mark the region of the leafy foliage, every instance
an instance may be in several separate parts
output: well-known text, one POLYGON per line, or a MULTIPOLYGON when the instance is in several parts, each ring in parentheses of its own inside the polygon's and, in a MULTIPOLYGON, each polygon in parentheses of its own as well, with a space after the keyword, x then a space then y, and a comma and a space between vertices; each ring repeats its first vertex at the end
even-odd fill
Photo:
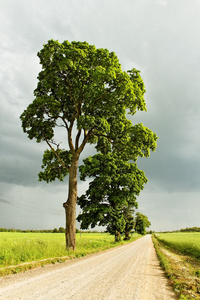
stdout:
POLYGON ((180 232, 200 232, 200 227, 197 227, 195 226, 190 228, 186 227, 185 229, 180 229, 180 232))
POLYGON ((71 160, 71 152, 69 151, 59 149, 52 151, 54 150, 50 150, 46 149, 44 153, 43 158, 43 162, 42 169, 45 169, 43 173, 42 170, 38 175, 40 181, 45 180, 47 183, 55 180, 56 179, 60 179, 58 180, 63 181, 64 177, 69 173, 69 167, 71 160))
MULTIPOLYGON (((126 72, 122 71, 118 58, 114 52, 110 52, 106 49, 96 49, 96 47, 85 42, 73 42, 65 41, 61 43, 50 39, 43 47, 38 55, 42 69, 38 76, 38 83, 34 93, 35 99, 20 116, 23 129, 30 139, 36 139, 37 143, 45 141, 49 148, 44 152, 42 170, 39 174, 39 180, 50 182, 56 179, 62 181, 67 174, 69 174, 68 204, 64 205, 66 212, 66 244, 74 247, 76 222, 75 209, 77 198, 77 168, 80 155, 87 143, 95 144, 96 150, 104 154, 111 152, 125 161, 131 160, 136 161, 138 157, 149 156, 150 150, 155 151, 157 135, 142 124, 133 125, 126 117, 127 113, 134 115, 137 110, 146 111, 146 106, 144 98, 145 88, 139 71, 134 68, 126 72), (60 145, 63 141, 67 144, 66 149, 60 149, 60 145), (71 207, 72 214, 66 207, 71 207)), ((102 211, 98 213, 99 217, 106 213, 107 207, 102 205, 102 211)), ((112 201, 117 202, 118 195, 112 197, 112 201)), ((128 199, 127 201, 135 201, 134 196, 132 200, 128 199)), ((130 187, 130 194, 134 194, 130 187)), ((125 180, 121 175, 120 180, 125 180)), ((125 186, 122 190, 125 194, 125 186)))
POLYGON ((112 148, 124 155, 128 153, 130 159, 136 160, 138 156, 149 156, 149 149, 155 150, 157 136, 141 124, 133 126, 131 122, 126 119, 126 113, 135 114, 137 110, 146 110, 146 106, 144 98, 145 88, 139 72, 136 68, 124 73, 121 69, 121 66, 115 53, 110 52, 106 49, 97 49, 93 46, 85 42, 72 42, 64 41, 61 45, 58 41, 50 40, 38 54, 42 66, 42 70, 39 74, 38 79, 38 85, 34 92, 35 99, 21 115, 22 125, 23 129, 27 134, 30 139, 35 138, 37 142, 46 141, 51 150, 44 154, 43 164, 44 174, 40 173, 39 178, 41 180, 51 181, 57 178, 61 180, 67 175, 71 159, 73 153, 82 151, 86 143, 96 143, 96 149, 103 152, 108 151, 112 148), (59 150, 60 141, 55 141, 56 126, 66 130, 69 150, 59 150), (72 130, 76 125, 75 142, 73 142, 72 134, 72 130), (57 150, 54 149, 56 144, 57 150), (47 160, 47 156, 51 156, 47 160))
POLYGON ((109 206, 108 218, 107 231, 111 234, 115 235, 115 240, 116 242, 120 241, 120 234, 122 234, 123 233, 125 228, 126 222, 124 218, 123 213, 121 210, 120 206, 114 207, 109 206))
POLYGON ((83 211, 81 215, 79 215, 77 219, 81 222, 82 229, 86 229, 91 225, 92 228, 97 225, 102 226, 107 226, 107 230, 112 234, 123 233, 126 229, 129 233, 129 228, 133 229, 133 221, 131 208, 138 206, 136 198, 147 182, 144 172, 138 169, 137 164, 125 161, 120 158, 115 156, 111 153, 106 154, 98 154, 92 157, 89 157, 84 160, 84 165, 79 167, 81 180, 85 180, 86 176, 94 178, 90 183, 89 187, 85 194, 78 198, 78 203, 83 211))
POLYGON ((150 226, 151 224, 152 223, 148 220, 147 216, 143 215, 143 214, 138 212, 136 215, 135 226, 135 230, 138 234, 145 235, 146 233, 146 228, 150 226))
POLYGON ((130 239, 130 235, 129 235, 131 231, 135 226, 135 223, 133 215, 134 211, 134 209, 129 206, 128 207, 124 207, 123 211, 123 215, 125 220, 125 226, 124 233, 125 231, 125 236, 124 240, 128 240, 130 239))

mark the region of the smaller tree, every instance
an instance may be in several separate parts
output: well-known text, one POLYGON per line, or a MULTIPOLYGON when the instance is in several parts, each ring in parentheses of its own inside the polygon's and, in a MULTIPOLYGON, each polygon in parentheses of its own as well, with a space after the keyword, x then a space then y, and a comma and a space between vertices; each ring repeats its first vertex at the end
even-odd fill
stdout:
POLYGON ((133 228, 134 228, 135 224, 133 215, 134 211, 129 205, 128 207, 124 207, 123 211, 123 215, 125 220, 125 226, 124 231, 125 235, 124 240, 129 240, 130 238, 130 233, 133 228))
POLYGON ((137 214, 136 212, 135 226, 135 230, 138 234, 145 235, 146 233, 146 228, 149 227, 150 227, 151 223, 148 219, 147 216, 143 215, 142 213, 138 212, 137 214))
POLYGON ((109 212, 108 218, 107 231, 115 236, 115 242, 119 242, 121 239, 121 234, 124 232, 126 224, 123 213, 120 207, 110 207, 109 212))
POLYGON ((87 229, 90 225, 93 229, 96 225, 103 226, 107 226, 107 231, 110 233, 115 235, 115 241, 120 240, 120 234, 125 231, 129 232, 128 227, 131 227, 131 213, 130 209, 137 206, 136 196, 138 196, 143 188, 145 183, 147 183, 147 179, 143 171, 139 170, 136 163, 131 163, 110 152, 109 153, 97 154, 84 160, 84 165, 79 167, 81 180, 85 180, 86 176, 94 178, 90 183, 89 187, 85 194, 78 198, 78 203, 82 210, 82 214, 79 215, 77 219, 81 224, 81 229, 87 229), (125 209, 129 206, 129 214, 125 209), (127 222, 127 230, 125 229, 127 222))

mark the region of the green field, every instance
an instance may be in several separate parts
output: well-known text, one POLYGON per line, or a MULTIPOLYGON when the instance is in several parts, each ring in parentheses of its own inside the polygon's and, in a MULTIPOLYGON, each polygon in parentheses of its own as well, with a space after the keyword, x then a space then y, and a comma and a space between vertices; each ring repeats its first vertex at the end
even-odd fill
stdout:
MULTIPOLYGON (((8 266, 15 265, 27 262, 31 262, 41 260, 58 257, 65 257, 74 258, 87 255, 92 253, 114 247, 126 243, 123 241, 116 243, 114 241, 114 237, 109 234, 105 233, 81 233, 83 234, 78 233, 76 236, 76 245, 77 249, 74 251, 70 250, 70 251, 65 250, 65 235, 61 233, 31 233, 9 232, 0 232, 0 268, 4 268, 8 266)), ((134 234, 131 239, 132 241, 140 237, 138 234, 134 234)))
POLYGON ((184 233, 181 232, 177 233, 162 233, 156 234, 157 239, 165 245, 178 252, 185 255, 188 255, 195 258, 200 259, 200 234, 199 232, 191 233, 184 233))

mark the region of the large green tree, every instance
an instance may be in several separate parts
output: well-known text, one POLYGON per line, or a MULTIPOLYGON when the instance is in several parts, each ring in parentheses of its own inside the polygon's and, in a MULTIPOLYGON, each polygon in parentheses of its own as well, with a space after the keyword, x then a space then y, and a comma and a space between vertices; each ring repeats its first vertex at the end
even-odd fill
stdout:
POLYGON ((131 208, 138 207, 137 198, 147 181, 147 179, 144 172, 138 169, 137 164, 132 162, 132 163, 124 160, 119 156, 109 152, 105 154, 97 154, 84 159, 84 164, 79 167, 80 173, 80 177, 83 181, 87 177, 92 178, 88 189, 85 194, 78 198, 78 202, 83 212, 78 217, 78 221, 81 221, 81 225, 82 229, 87 229, 90 225, 93 229, 96 225, 103 226, 107 226, 107 231, 115 235, 115 240, 118 241, 120 234, 126 232, 126 237, 128 238, 131 228, 131 208))
POLYGON ((150 151, 155 149, 157 137, 153 132, 141 124, 133 125, 126 117, 127 112, 133 115, 139 110, 146 110, 144 97, 145 87, 139 71, 135 69, 126 72, 122 71, 118 58, 114 52, 110 52, 106 49, 96 49, 96 47, 85 42, 73 42, 65 41, 61 43, 50 39, 43 47, 38 54, 42 68, 38 76, 38 83, 34 93, 35 99, 21 115, 22 126, 24 131, 30 139, 35 138, 38 143, 45 141, 49 148, 44 152, 42 170, 39 174, 39 179, 49 182, 57 179, 62 181, 69 173, 69 184, 67 201, 63 204, 66 212, 66 247, 75 249, 76 213, 77 191, 77 170, 80 155, 87 143, 96 143, 96 150, 104 153, 111 149, 128 158, 136 160, 138 156, 148 156, 150 151), (61 147, 61 142, 68 144, 65 148, 61 147))

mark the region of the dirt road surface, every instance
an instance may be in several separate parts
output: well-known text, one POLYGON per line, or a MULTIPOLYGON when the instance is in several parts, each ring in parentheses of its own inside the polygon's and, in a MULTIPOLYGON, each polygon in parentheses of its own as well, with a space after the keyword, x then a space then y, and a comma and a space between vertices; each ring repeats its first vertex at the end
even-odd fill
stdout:
POLYGON ((118 299, 139 300, 165 300, 176 299, 175 295, 163 273, 160 267, 150 235, 146 235, 140 239, 129 244, 104 252, 83 258, 64 263, 33 270, 20 274, 0 278, 0 300, 6 300, 10 299, 15 300, 19 299, 23 300, 27 299, 40 300, 60 300, 64 299, 77 300, 114 300, 118 299))

